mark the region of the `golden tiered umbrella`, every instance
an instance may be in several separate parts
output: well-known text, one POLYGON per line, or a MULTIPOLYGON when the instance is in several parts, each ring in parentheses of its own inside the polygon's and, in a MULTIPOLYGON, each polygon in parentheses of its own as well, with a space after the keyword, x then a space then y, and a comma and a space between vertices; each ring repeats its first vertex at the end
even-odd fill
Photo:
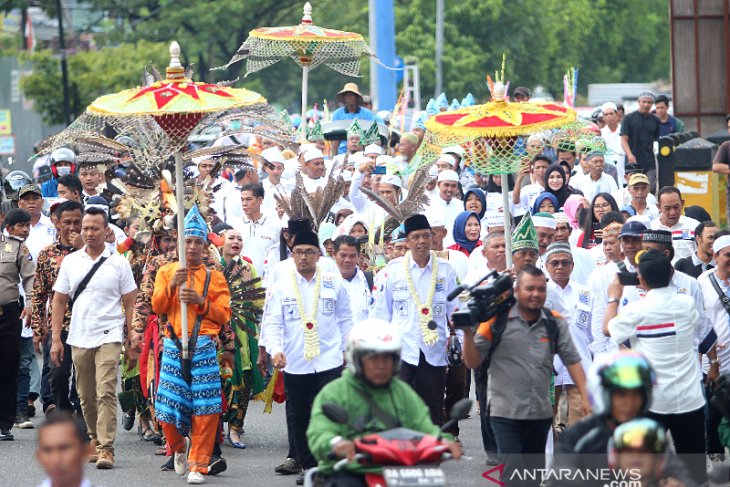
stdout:
MULTIPOLYGON (((488 174, 505 176, 517 171, 523 157, 516 149, 517 138, 550 129, 558 128, 575 121, 576 112, 571 108, 552 103, 509 102, 506 98, 503 67, 502 75, 494 83, 488 77, 492 100, 486 103, 452 111, 442 112, 431 117, 426 123, 426 131, 423 142, 412 164, 412 169, 432 164, 438 157, 442 148, 454 145, 461 145, 467 149, 467 158, 476 171, 488 174)), ((511 268, 511 224, 509 212, 509 188, 505 177, 502 184, 507 263, 511 268)))

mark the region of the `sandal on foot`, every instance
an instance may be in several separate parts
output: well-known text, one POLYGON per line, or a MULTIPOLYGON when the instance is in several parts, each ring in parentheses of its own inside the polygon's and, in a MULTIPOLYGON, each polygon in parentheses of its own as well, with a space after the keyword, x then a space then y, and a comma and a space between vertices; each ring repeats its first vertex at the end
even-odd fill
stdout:
POLYGON ((231 431, 229 430, 227 437, 229 444, 233 447, 239 449, 244 449, 246 448, 246 444, 239 440, 234 442, 231 438, 231 431))

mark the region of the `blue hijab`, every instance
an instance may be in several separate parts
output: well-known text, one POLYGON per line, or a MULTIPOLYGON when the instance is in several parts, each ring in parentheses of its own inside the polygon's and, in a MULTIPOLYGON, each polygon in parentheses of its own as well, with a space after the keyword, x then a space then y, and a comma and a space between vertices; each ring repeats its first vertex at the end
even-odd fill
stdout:
POLYGON ((480 222, 478 215, 473 212, 464 211, 457 215, 454 223, 453 234, 454 241, 471 253, 476 246, 479 239, 472 241, 467 239, 465 231, 465 227, 468 219, 473 215, 480 222))
POLYGON ((487 207, 486 202, 486 197, 483 191, 479 188, 472 188, 467 191, 464 196, 463 200, 465 205, 468 198, 469 194, 475 194, 481 202, 482 208, 480 212, 477 216, 480 221, 484 216, 487 207))
POLYGON ((559 208, 558 201, 557 197, 552 193, 546 191, 539 194, 535 200, 532 209, 532 213, 533 215, 540 212, 539 208, 543 201, 547 199, 551 201, 555 209, 555 212, 558 212, 559 208))

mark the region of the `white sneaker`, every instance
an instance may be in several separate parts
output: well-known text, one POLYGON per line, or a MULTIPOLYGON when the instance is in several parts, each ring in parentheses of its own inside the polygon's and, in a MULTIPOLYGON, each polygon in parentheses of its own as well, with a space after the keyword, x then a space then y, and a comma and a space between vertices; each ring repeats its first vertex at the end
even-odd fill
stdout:
POLYGON ((181 476, 185 475, 188 469, 188 453, 190 442, 189 438, 185 438, 185 442, 186 446, 185 451, 181 453, 174 453, 174 468, 176 473, 181 476))
POLYGON ((199 472, 195 471, 190 471, 187 478, 187 483, 190 484, 203 484, 205 480, 203 475, 199 472))

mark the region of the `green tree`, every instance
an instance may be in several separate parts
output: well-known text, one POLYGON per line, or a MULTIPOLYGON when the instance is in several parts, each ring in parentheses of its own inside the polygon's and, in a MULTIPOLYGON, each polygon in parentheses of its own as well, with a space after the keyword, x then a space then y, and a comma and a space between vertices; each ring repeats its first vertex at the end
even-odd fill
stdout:
MULTIPOLYGON (((139 41, 135 43, 124 43, 114 47, 106 47, 96 51, 81 52, 68 56, 70 104, 72 113, 77 117, 96 97, 140 85, 145 64, 165 65, 168 57, 168 48, 167 44, 139 41)), ((32 64, 33 72, 21 79, 21 87, 28 98, 32 99, 37 109, 43 116, 45 122, 51 124, 63 123, 63 103, 59 60, 48 50, 41 50, 25 58, 32 64)))
MULTIPOLYGON (((446 2, 443 70, 444 88, 450 99, 463 97, 468 91, 483 101, 488 95, 484 77, 500 67, 503 52, 507 55, 507 77, 513 87, 544 85, 560 100, 563 75, 571 65, 580 68, 579 93, 585 94, 590 82, 640 82, 669 78, 669 25, 667 0, 461 0, 446 2)), ((99 61, 105 56, 83 53, 69 56, 72 85, 87 73, 98 79, 84 79, 92 88, 73 86, 73 111, 78 114, 93 96, 137 85, 142 66, 152 59, 161 71, 167 64, 166 47, 172 39, 181 44, 185 62, 194 64, 197 80, 217 81, 241 78, 236 84, 261 93, 271 102, 298 113, 300 105, 301 71, 289 58, 245 78, 245 61, 237 63, 226 70, 209 71, 213 67, 226 64, 253 28, 264 26, 295 25, 301 20, 303 0, 200 0, 189 2, 166 0, 92 0, 96 7, 107 12, 110 21, 107 34, 95 37, 98 45, 116 47, 111 53, 124 60, 130 72, 128 77, 100 76, 101 70, 86 68, 87 60, 99 61), (156 46, 158 56, 139 48, 140 44, 156 46)), ((421 92, 425 101, 432 96, 435 82, 435 0, 395 0, 397 54, 420 67, 421 92)), ((368 34, 367 2, 360 0, 319 0, 314 4, 313 21, 320 26, 368 34)), ((24 82, 23 86, 31 90, 43 111, 51 119, 56 120, 61 106, 58 62, 45 53, 30 59, 38 64, 34 69, 45 74, 24 82)), ((348 81, 356 81, 364 93, 369 91, 369 61, 363 57, 360 78, 348 78, 322 66, 310 72, 309 105, 324 99, 334 100, 336 92, 348 81)), ((120 72, 111 61, 102 67, 110 73, 120 72)), ((28 3, 21 0, 6 1, 1 6, 28 3)))

